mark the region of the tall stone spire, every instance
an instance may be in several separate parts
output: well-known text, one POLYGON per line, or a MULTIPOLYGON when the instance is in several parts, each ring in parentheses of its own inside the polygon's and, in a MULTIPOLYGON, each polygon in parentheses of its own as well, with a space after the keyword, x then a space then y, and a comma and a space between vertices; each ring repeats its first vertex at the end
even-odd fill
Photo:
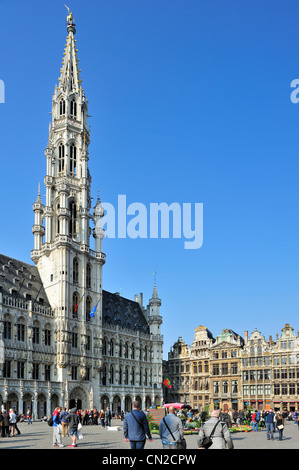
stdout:
MULTIPOLYGON (((97 315, 92 318, 89 314, 102 296, 102 267, 105 262, 105 254, 101 252, 103 233, 101 226, 102 208, 99 200, 94 209, 94 214, 91 213, 91 177, 88 165, 89 159, 90 131, 88 127, 88 103, 81 85, 80 71, 78 63, 75 34, 76 34, 75 21, 72 13, 68 10, 67 23, 67 35, 63 61, 60 71, 59 83, 55 88, 52 98, 52 121, 49 126, 49 140, 45 151, 46 163, 46 174, 44 180, 46 191, 46 203, 42 205, 40 195, 33 206, 35 221, 33 228, 35 243, 31 256, 39 271, 47 295, 55 316, 57 359, 61 381, 66 384, 70 376, 69 355, 69 347, 66 338, 70 338, 72 329, 77 328, 81 333, 83 347, 87 342, 87 327, 92 321, 95 337, 100 338, 102 325, 102 303, 97 307, 97 315), (90 247, 91 223, 95 224, 95 250, 90 247)), ((77 353, 81 367, 81 378, 84 378, 87 365, 86 348, 77 353)), ((97 359, 93 366, 97 369, 100 354, 97 350, 97 359)))
POLYGON ((68 35, 66 39, 66 43, 64 51, 63 56, 62 66, 60 70, 60 78, 59 76, 60 88, 65 92, 78 92, 81 88, 81 83, 82 81, 80 77, 79 60, 77 56, 76 41, 75 36, 76 30, 75 25, 75 21, 72 13, 70 11, 67 17, 67 29, 68 35))

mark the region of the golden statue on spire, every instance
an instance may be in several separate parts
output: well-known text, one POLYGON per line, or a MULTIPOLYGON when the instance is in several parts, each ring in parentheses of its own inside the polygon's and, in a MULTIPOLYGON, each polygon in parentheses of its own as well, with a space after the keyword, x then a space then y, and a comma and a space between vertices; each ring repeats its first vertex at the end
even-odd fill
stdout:
POLYGON ((75 20, 74 20, 72 12, 70 12, 70 8, 66 5, 64 5, 68 11, 67 21, 69 25, 73 25, 75 24, 75 20))

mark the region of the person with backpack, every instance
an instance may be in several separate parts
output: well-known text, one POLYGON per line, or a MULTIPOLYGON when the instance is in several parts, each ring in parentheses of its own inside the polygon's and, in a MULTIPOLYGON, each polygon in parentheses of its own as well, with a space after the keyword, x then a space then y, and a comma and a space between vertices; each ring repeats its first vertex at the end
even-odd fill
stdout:
POLYGON ((152 437, 150 431, 148 422, 146 416, 143 411, 140 410, 140 404, 138 401, 134 401, 132 411, 126 414, 124 421, 123 429, 124 433, 125 440, 130 443, 131 449, 143 449, 146 441, 146 435, 150 441, 152 441, 152 437))
POLYGON ((260 419, 260 412, 257 410, 256 409, 252 416, 252 422, 253 432, 258 431, 258 427, 260 419))

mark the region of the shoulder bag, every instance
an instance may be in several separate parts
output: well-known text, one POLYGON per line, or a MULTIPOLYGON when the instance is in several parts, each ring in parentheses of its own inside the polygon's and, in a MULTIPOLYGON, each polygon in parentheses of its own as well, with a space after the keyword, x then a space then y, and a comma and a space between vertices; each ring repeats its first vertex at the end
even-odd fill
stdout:
POLYGON ((174 438, 173 434, 167 424, 165 418, 163 418, 163 421, 168 430, 171 435, 173 440, 176 444, 176 449, 186 449, 187 447, 185 438, 182 438, 182 439, 178 441, 174 438))
POLYGON ((205 436, 200 447, 204 447, 202 448, 207 449, 213 444, 212 438, 214 434, 215 430, 217 426, 220 422, 220 420, 218 420, 213 429, 210 435, 211 436, 205 436))

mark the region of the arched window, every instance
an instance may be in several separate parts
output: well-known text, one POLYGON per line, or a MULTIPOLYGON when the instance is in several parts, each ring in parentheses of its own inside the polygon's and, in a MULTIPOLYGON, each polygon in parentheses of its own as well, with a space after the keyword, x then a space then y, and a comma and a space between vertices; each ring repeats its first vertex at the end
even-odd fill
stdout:
POLYGON ((107 355, 107 343, 106 338, 103 339, 102 348, 102 353, 103 355, 107 355))
POLYGON ((125 385, 128 385, 129 383, 129 370, 128 366, 126 366, 125 373, 125 385))
POLYGON ((91 267, 89 263, 88 263, 86 267, 86 288, 91 288, 91 267))
POLYGON ((110 367, 110 384, 114 384, 114 367, 112 364, 110 367))
POLYGON ((135 369, 133 366, 132 370, 131 379, 131 385, 134 386, 135 384, 135 369))
POLYGON ((107 379, 107 369, 106 365, 104 365, 102 373, 102 385, 106 385, 107 379))
POLYGON ((59 173, 62 173, 64 171, 65 167, 65 147, 63 143, 59 144, 59 150, 58 148, 59 156, 59 173))
POLYGON ((110 356, 114 356, 114 339, 111 339, 110 342, 110 356))
POLYGON ((125 344, 125 350, 124 357, 127 358, 128 358, 129 354, 129 346, 127 341, 125 344))
POLYGON ((76 174, 77 154, 77 153, 75 144, 71 144, 70 149, 70 172, 74 177, 76 174))
POLYGON ((59 105, 59 112, 60 116, 65 115, 65 100, 63 99, 61 99, 59 105))
POLYGON ((70 107, 70 114, 72 118, 76 118, 77 114, 77 104, 75 100, 73 100, 75 99, 71 100, 70 107))
POLYGON ((119 382, 120 386, 122 384, 123 374, 123 370, 121 365, 120 364, 119 371, 119 382))
POLYGON ((131 349, 131 359, 135 359, 135 345, 133 342, 131 349))
POLYGON ((79 263, 77 258, 74 258, 73 261, 73 284, 78 284, 79 280, 79 263))
POLYGON ((69 221, 69 236, 71 237, 75 237, 77 232, 77 210, 76 203, 73 201, 71 201, 69 205, 70 220, 69 221))
POLYGON ((79 318, 78 317, 78 313, 79 299, 79 294, 76 292, 73 293, 72 308, 72 317, 75 319, 79 318))
POLYGON ((119 357, 122 357, 123 349, 123 345, 122 341, 120 341, 119 348, 119 357))
POLYGON ((148 359, 148 350, 147 346, 145 346, 144 353, 144 361, 147 361, 148 359))
POLYGON ((92 307, 92 301, 90 297, 88 296, 86 299, 86 320, 87 322, 91 320, 90 315, 92 307))

